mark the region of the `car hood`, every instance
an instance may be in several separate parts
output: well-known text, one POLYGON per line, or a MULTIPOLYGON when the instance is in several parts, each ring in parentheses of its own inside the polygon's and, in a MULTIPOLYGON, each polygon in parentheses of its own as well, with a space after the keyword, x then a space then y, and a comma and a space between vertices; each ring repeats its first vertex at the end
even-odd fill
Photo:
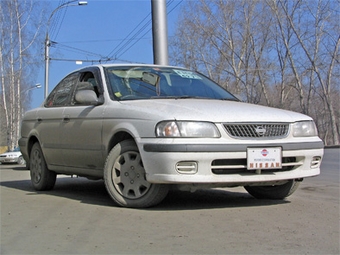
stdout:
POLYGON ((201 120, 213 122, 293 122, 303 120, 311 120, 311 118, 305 115, 295 112, 268 107, 240 102, 219 100, 199 99, 155 99, 153 100, 141 100, 121 101, 120 103, 129 109, 130 113, 135 112, 137 118, 145 117, 147 119, 172 120, 170 119, 187 120, 201 120))
POLYGON ((20 156, 21 154, 21 152, 15 151, 11 152, 7 152, 0 154, 0 156, 5 156, 9 155, 20 156))

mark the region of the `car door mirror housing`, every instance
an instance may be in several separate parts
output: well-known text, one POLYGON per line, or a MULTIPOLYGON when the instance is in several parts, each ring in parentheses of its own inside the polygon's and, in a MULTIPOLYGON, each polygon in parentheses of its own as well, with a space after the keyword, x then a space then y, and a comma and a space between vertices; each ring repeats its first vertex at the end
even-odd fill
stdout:
POLYGON ((101 100, 99 100, 96 94, 93 90, 79 90, 81 91, 77 91, 75 97, 76 104, 87 105, 98 105, 102 104, 101 100))

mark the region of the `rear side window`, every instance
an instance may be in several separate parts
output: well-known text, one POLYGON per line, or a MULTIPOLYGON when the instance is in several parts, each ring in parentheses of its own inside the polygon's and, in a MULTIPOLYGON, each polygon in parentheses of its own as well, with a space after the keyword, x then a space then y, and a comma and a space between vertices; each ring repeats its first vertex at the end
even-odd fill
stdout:
POLYGON ((45 103, 45 107, 52 107, 65 106, 70 104, 70 103, 72 92, 77 82, 78 78, 78 73, 73 73, 64 78, 49 95, 45 103))

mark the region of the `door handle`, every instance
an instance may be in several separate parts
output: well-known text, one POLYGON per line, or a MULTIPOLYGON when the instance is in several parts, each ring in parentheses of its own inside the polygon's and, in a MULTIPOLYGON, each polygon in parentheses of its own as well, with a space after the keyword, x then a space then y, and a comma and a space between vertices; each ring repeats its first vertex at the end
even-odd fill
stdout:
POLYGON ((42 118, 41 117, 37 117, 39 118, 36 118, 37 123, 38 122, 42 122, 42 118))
POLYGON ((70 120, 70 115, 64 115, 63 118, 63 122, 69 122, 70 120))

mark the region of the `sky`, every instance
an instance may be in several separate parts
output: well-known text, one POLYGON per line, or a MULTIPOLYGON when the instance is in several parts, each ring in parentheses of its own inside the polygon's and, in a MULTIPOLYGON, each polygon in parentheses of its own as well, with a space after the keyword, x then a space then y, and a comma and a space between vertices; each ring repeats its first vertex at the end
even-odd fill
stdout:
MULTIPOLYGON (((49 92, 69 73, 80 68, 93 64, 97 64, 101 58, 105 64, 105 58, 117 59, 107 63, 153 63, 151 11, 151 0, 87 0, 88 5, 80 6, 71 4, 67 7, 63 7, 54 12, 48 24, 48 31, 51 41, 55 42, 50 46, 49 87, 49 92), (83 60, 82 64, 77 64, 75 60, 83 60)), ((170 38, 174 33, 179 12, 184 1, 180 0, 167 0, 167 11, 168 37, 170 38)), ((30 90, 32 100, 30 109, 35 108, 41 105, 44 99, 45 64, 42 60, 37 78, 35 83, 41 85, 41 88, 30 90)), ((69 1, 63 0, 55 0, 51 1, 51 8, 48 17, 61 5, 69 1)), ((44 46, 42 45, 41 49, 44 54, 44 46)))

